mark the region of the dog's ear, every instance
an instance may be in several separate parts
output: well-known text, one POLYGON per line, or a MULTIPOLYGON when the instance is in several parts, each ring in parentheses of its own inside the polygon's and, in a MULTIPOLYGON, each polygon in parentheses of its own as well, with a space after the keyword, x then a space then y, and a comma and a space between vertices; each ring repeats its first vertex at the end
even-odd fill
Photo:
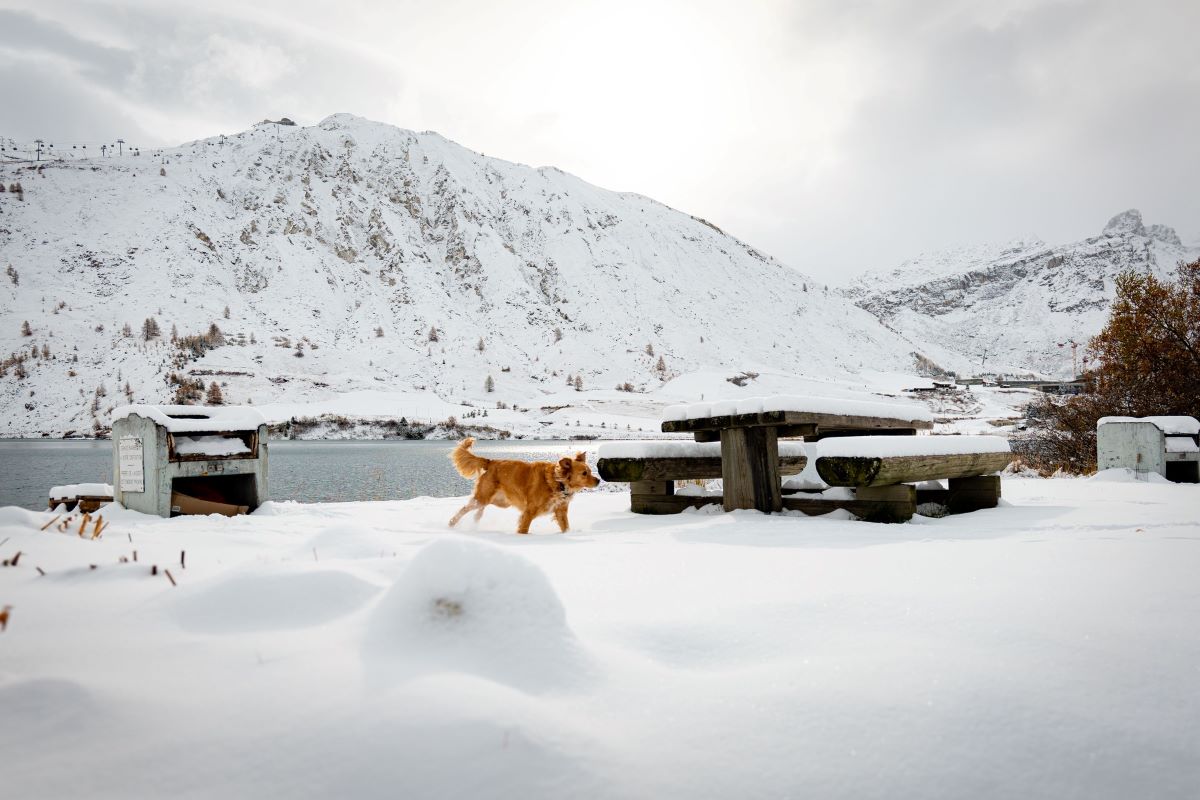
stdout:
POLYGON ((575 456, 575 461, 586 462, 586 453, 580 450, 575 456))
POLYGON ((558 467, 562 472, 565 475, 570 473, 572 467, 572 463, 571 459, 564 457, 558 463, 558 467))

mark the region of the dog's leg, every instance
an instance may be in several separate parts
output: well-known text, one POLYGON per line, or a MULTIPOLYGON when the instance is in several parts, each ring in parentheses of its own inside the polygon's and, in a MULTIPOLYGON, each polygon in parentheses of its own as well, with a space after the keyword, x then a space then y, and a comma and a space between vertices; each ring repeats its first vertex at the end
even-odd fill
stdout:
POLYGON ((554 512, 555 518, 559 526, 562 533, 567 532, 569 528, 568 513, 568 508, 566 504, 562 504, 555 508, 554 512))
POLYGON ((528 509, 522 511, 518 524, 517 533, 522 534, 528 534, 531 523, 535 516, 532 510, 528 509))
POLYGON ((482 506, 476 498, 472 497, 470 501, 465 505, 452 517, 448 523, 450 527, 454 527, 461 519, 465 514, 474 509, 478 508, 480 513, 482 512, 482 506))
POLYGON ((481 519, 482 515, 486 508, 486 504, 480 504, 479 508, 475 511, 474 518, 474 522, 478 523, 481 519))

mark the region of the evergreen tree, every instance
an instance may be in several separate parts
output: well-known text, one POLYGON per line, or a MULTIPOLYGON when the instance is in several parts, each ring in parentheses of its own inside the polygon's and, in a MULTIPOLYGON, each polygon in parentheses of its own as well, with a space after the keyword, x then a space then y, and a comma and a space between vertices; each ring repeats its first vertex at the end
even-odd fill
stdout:
POLYGON ((495 383, 493 377, 490 375, 488 375, 485 384, 485 391, 489 393, 493 392, 495 387, 495 383))
POLYGON ((27 320, 22 322, 20 331, 22 336, 27 337, 32 336, 32 330, 29 322, 27 320))
POLYGON ((217 382, 213 381, 208 388, 205 398, 205 405, 224 405, 224 400, 222 392, 217 382))

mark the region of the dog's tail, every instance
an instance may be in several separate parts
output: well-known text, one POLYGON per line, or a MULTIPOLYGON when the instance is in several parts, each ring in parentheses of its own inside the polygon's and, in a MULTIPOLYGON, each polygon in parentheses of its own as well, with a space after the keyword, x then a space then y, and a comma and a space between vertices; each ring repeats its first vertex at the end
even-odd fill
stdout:
POLYGON ((450 453, 450 458, 458 472, 465 478, 473 479, 484 473, 491 461, 476 455, 470 449, 474 443, 474 438, 466 438, 460 442, 456 448, 450 453))

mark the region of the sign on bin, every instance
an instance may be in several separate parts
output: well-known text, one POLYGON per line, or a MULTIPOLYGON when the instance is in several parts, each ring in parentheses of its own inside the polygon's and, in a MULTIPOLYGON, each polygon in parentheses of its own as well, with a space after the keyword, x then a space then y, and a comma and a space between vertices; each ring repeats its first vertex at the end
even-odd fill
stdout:
POLYGON ((133 436, 120 437, 118 448, 119 454, 120 487, 122 492, 144 492, 143 443, 141 437, 133 436))

